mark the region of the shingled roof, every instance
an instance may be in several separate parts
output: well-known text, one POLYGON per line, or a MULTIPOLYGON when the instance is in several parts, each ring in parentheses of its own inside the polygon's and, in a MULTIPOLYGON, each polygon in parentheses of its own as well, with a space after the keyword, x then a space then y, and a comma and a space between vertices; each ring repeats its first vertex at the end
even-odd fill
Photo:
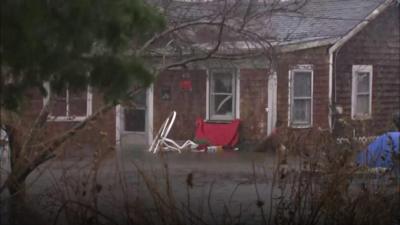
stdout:
MULTIPOLYGON (((268 40, 273 43, 290 43, 305 42, 319 40, 340 38, 346 34, 359 24, 364 21, 368 15, 372 13, 375 9, 385 2, 385 0, 284 0, 281 4, 290 4, 290 2, 306 2, 294 10, 277 10, 260 17, 253 21, 250 29, 262 37, 268 37, 268 40)), ((170 12, 169 17, 170 21, 177 20, 192 20, 214 14, 219 10, 218 1, 198 2, 190 2, 174 1, 169 7, 170 12)), ((190 42, 199 44, 212 42, 215 31, 206 30, 197 28, 191 31, 190 42), (205 37, 204 33, 208 33, 210 37, 205 37)), ((255 9, 261 11, 270 6, 259 3, 255 9)), ((239 6, 235 13, 239 14, 245 11, 246 3, 241 9, 239 6)), ((224 41, 247 41, 236 38, 229 37, 224 41)), ((298 7, 296 5, 290 7, 298 7)))
POLYGON ((339 38, 347 33, 358 24, 365 20, 366 17, 375 10, 378 6, 384 2, 383 0, 311 0, 296 12, 278 13, 273 15, 269 24, 266 24, 267 28, 266 31, 271 33, 278 41, 290 41, 297 40, 297 41, 314 39, 339 38))

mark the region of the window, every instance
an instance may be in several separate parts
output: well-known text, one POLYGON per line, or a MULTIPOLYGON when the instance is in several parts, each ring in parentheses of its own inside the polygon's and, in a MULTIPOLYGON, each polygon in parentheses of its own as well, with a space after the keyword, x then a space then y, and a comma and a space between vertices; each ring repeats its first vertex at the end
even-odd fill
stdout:
POLYGON ((311 66, 299 66, 299 69, 295 69, 290 71, 289 76, 289 91, 290 95, 289 120, 289 125, 293 127, 303 128, 304 127, 312 127, 313 105, 313 71, 311 66))
POLYGON ((92 114, 92 94, 89 86, 87 91, 77 92, 70 91, 68 88, 56 95, 51 93, 49 84, 48 82, 43 85, 48 92, 48 96, 43 100, 45 105, 50 99, 50 114, 48 119, 52 121, 81 121, 85 119, 92 114))
POLYGON ((236 77, 235 72, 232 68, 232 70, 212 70, 210 74, 209 81, 209 96, 208 118, 211 120, 232 120, 235 118, 236 96, 236 77))
POLYGON ((371 111, 372 93, 372 82, 373 70, 372 65, 353 65, 352 72, 352 119, 367 119, 371 117, 372 109, 371 111))

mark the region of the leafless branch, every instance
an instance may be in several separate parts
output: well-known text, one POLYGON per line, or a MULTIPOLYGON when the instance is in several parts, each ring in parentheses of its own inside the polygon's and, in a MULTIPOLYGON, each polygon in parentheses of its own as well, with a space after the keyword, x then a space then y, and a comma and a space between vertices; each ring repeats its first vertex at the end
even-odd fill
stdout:
MULTIPOLYGON (((193 50, 196 50, 199 54, 194 57, 185 60, 179 61, 163 67, 164 69, 168 69, 212 58, 213 55, 219 54, 217 58, 221 58, 221 52, 219 50, 221 43, 225 42, 227 34, 235 35, 247 45, 246 39, 256 42, 261 47, 256 51, 264 52, 272 46, 270 42, 275 39, 273 36, 262 34, 258 30, 250 29, 253 24, 267 23, 270 16, 278 12, 290 11, 295 12, 302 8, 305 4, 307 0, 303 0, 287 3, 283 3, 279 1, 265 1, 262 6, 254 1, 243 2, 238 0, 234 1, 222 0, 209 3, 188 3, 180 7, 169 3, 164 8, 164 13, 167 18, 173 17, 168 22, 168 26, 166 30, 154 36, 148 40, 136 51, 136 55, 142 55, 146 52, 158 52, 154 48, 156 43, 166 39, 173 38, 177 45, 181 48, 186 45, 193 50), (187 35, 191 32, 196 32, 196 29, 202 27, 223 27, 224 32, 220 31, 216 37, 210 39, 209 43, 217 42, 211 50, 196 48, 193 44, 193 40, 187 35), (191 16, 192 11, 197 7, 199 12, 201 7, 205 7, 204 10, 212 7, 211 13, 201 13, 193 18, 191 16), (174 11, 179 11, 178 15, 174 15, 174 11)), ((249 55, 242 49, 244 57, 249 55)), ((249 50, 255 51, 251 46, 247 46, 249 50)), ((165 51, 160 54, 166 55, 165 51)))
POLYGON ((189 63, 193 63, 193 62, 205 60, 209 58, 215 53, 217 52, 221 44, 222 40, 222 36, 225 24, 225 17, 223 17, 221 22, 219 24, 219 31, 216 45, 204 56, 200 57, 196 57, 190 58, 186 60, 182 60, 182 61, 171 64, 166 67, 162 68, 161 71, 175 67, 184 66, 189 63))

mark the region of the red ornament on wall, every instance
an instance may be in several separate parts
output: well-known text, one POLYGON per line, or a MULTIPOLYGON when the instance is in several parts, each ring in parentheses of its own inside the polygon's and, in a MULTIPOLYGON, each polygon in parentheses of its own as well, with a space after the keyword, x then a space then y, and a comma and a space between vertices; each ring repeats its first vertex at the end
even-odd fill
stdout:
POLYGON ((181 90, 187 91, 191 91, 192 89, 192 81, 187 79, 182 80, 180 82, 180 86, 181 90))

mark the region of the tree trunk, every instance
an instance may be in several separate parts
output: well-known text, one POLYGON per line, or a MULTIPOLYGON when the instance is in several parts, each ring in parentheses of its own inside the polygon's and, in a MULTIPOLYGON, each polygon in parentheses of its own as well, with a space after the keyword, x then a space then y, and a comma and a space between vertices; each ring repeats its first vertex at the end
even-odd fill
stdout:
POLYGON ((9 217, 10 215, 9 221, 11 225, 14 225, 23 224, 25 223, 21 219, 25 217, 26 208, 25 201, 25 181, 21 182, 18 181, 14 182, 10 182, 7 186, 10 194, 10 198, 8 202, 9 204, 9 217))
POLYGON ((9 176, 6 181, 6 185, 10 196, 8 200, 9 214, 9 222, 11 225, 24 224, 21 220, 24 216, 25 208, 25 180, 27 177, 27 175, 20 176, 19 173, 22 168, 17 168, 21 166, 18 162, 19 158, 19 153, 21 149, 19 140, 16 137, 15 133, 15 129, 9 129, 8 132, 9 137, 10 159, 10 172, 9 176))

